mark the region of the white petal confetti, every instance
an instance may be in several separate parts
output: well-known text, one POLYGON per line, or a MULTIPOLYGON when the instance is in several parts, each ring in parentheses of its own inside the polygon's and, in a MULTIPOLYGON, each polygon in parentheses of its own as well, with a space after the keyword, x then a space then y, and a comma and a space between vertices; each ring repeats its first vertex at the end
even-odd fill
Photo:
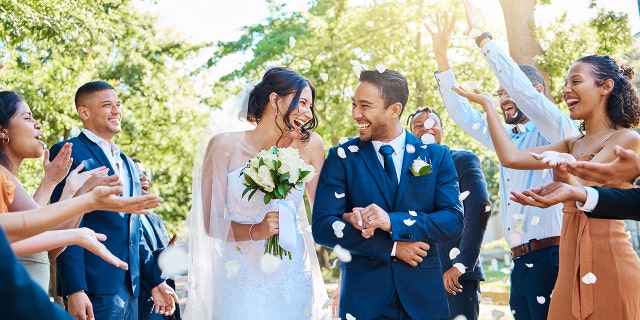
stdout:
POLYGON ((462 201, 463 201, 470 195, 470 191, 466 190, 468 191, 461 192, 459 196, 459 200, 462 201))
POLYGON ((546 151, 540 154, 542 157, 541 162, 547 164, 551 165, 549 166, 554 166, 561 163, 575 163, 576 159, 570 154, 557 152, 555 151, 546 151))
POLYGON ((537 297, 537 302, 540 304, 544 304, 546 302, 546 298, 543 296, 537 296, 536 299, 537 297))
POLYGON ((356 320, 356 317, 353 316, 349 313, 347 313, 346 316, 346 320, 356 320))
POLYGON ((296 39, 295 38, 291 36, 289 39, 289 47, 292 48, 294 47, 296 43, 296 39))
POLYGON ((422 144, 421 149, 427 149, 427 145, 423 145, 422 144))
POLYGON ((333 222, 332 225, 333 230, 344 230, 344 229, 346 225, 343 221, 338 220, 333 222))
POLYGON ((170 246, 161 252, 158 258, 158 262, 159 266, 162 271, 162 275, 168 277, 176 275, 183 274, 187 271, 188 267, 188 257, 187 253, 183 247, 177 246, 170 246))
POLYGON ((427 133, 428 134, 424 134, 421 138, 421 141, 426 145, 435 143, 435 138, 433 134, 427 133))
POLYGON ((532 268, 533 266, 533 264, 531 263, 525 263, 525 264, 528 268, 532 268))
POLYGON ((516 311, 515 310, 511 310, 512 315, 515 315, 516 311))
POLYGON ((350 64, 353 66, 359 66, 362 64, 357 60, 350 60, 350 64))
POLYGON ((337 238, 343 238, 344 236, 344 234, 342 230, 334 230, 334 234, 335 234, 337 238))
POLYGON ((340 193, 340 194, 336 192, 334 192, 335 197, 338 199, 345 197, 345 193, 340 193))
POLYGON ((531 225, 538 225, 540 221, 540 217, 538 216, 533 216, 531 220, 531 225))
POLYGON ((386 66, 383 64, 377 64, 376 66, 376 70, 380 73, 384 73, 385 70, 386 72, 386 66))
POLYGON ((488 204, 485 208, 485 212, 490 212, 491 210, 491 206, 489 205, 488 204))
POLYGON ((359 147, 355 145, 352 145, 348 146, 348 149, 353 153, 357 152, 359 151, 359 147))
POLYGON ((337 150, 337 153, 340 158, 344 159, 346 158, 346 154, 344 149, 341 147, 340 146, 337 150))
POLYGON ((473 130, 477 130, 480 129, 481 125, 482 124, 478 122, 474 124, 473 124, 472 128, 473 130))
POLYGON ((455 320, 468 320, 466 316, 462 315, 459 315, 454 318, 452 319, 455 320))
POLYGON ((364 68, 360 65, 354 65, 352 69, 356 77, 359 77, 362 69, 364 68))
POLYGON ((341 137, 338 142, 339 144, 343 144, 349 141, 349 138, 347 137, 341 137))
POLYGON ((339 260, 340 259, 334 259, 334 260, 331 265, 330 268, 333 269, 336 267, 339 260))
POLYGON ((454 247, 454 248, 451 249, 449 253, 449 256, 451 260, 455 259, 460 253, 460 251, 459 249, 454 247))
POLYGON ((487 117, 487 113, 485 112, 483 112, 481 116, 481 119, 486 121, 487 117))
POLYGON ((428 118, 424 123, 423 125, 425 130, 426 130, 432 129, 435 124, 435 120, 432 118, 428 118))
POLYGON ((525 216, 524 214, 520 213, 515 213, 517 214, 513 214, 513 218, 517 220, 522 220, 525 216))
POLYGON ((500 320, 503 316, 504 318, 505 313, 504 312, 500 310, 495 309, 493 310, 492 311, 492 319, 495 320, 500 320))
POLYGON ((328 80, 328 74, 323 72, 319 74, 321 79, 323 82, 327 82, 328 80))
POLYGON ((417 220, 409 219, 404 219, 403 221, 405 225, 410 226, 412 226, 416 221, 417 220))
POLYGON ((374 26, 374 22, 372 21, 367 21, 365 24, 365 26, 372 28, 374 26))
POLYGON ((415 147, 411 144, 407 144, 406 147, 406 152, 410 154, 416 153, 415 152, 415 147))
POLYGON ((527 131, 526 127, 522 124, 518 123, 520 124, 517 124, 518 130, 520 133, 528 132, 527 131))
POLYGON ((333 249, 333 251, 337 258, 341 261, 346 262, 350 262, 352 259, 352 257, 350 253, 347 249, 342 248, 340 245, 336 245, 333 249))
POLYGON ((275 256, 269 253, 267 253, 262 256, 261 261, 261 270, 265 273, 270 274, 276 272, 279 268, 281 264, 282 260, 275 256))
POLYGON ((452 266, 455 267, 462 273, 460 274, 464 274, 466 271, 466 267, 461 263, 456 263, 452 266))
POLYGON ((590 272, 586 274, 582 277, 582 282, 586 284, 592 284, 596 282, 596 276, 592 273, 590 272))
POLYGON ((363 54, 363 50, 360 48, 355 48, 354 47, 353 52, 356 56, 359 56, 363 54))
POLYGON ((418 216, 417 215, 416 211, 410 210, 408 211, 410 215, 416 217, 414 216, 418 216))
POLYGON ((238 262, 234 260, 230 260, 225 263, 226 274, 227 278, 231 280, 235 278, 238 274, 239 266, 238 262))
POLYGON ((509 275, 511 272, 511 270, 509 268, 506 267, 502 268, 499 270, 505 274, 509 275))
POLYGON ((479 88, 479 85, 477 81, 468 81, 463 85, 472 91, 479 88))

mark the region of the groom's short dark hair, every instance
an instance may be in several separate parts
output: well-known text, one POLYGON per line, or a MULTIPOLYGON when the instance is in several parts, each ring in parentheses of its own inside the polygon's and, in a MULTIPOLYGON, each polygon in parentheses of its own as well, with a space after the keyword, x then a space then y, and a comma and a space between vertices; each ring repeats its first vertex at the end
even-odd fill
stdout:
POLYGON ((361 72, 359 79, 360 82, 367 82, 375 85, 379 88, 380 96, 385 100, 385 108, 386 108, 395 103, 400 103, 402 106, 401 115, 405 107, 408 100, 408 95, 409 93, 407 80, 405 76, 398 72, 393 70, 388 69, 383 72, 380 72, 376 70, 365 70, 361 72))

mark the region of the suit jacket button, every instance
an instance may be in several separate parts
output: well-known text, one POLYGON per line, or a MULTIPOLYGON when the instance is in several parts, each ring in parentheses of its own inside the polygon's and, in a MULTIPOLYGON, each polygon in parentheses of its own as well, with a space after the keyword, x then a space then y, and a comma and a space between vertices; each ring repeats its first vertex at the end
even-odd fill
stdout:
POLYGON ((130 241, 130 244, 129 244, 131 248, 133 245, 133 241, 130 241))

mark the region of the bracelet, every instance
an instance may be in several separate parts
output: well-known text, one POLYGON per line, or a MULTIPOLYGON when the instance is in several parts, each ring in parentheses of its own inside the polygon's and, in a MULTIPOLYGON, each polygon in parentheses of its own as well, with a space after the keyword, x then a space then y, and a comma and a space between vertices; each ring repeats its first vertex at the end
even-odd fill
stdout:
POLYGON ((491 33, 487 32, 485 32, 481 34, 475 39, 475 41, 478 47, 480 47, 481 43, 485 38, 489 38, 489 39, 493 40, 491 33))
POLYGON ((251 241, 255 241, 252 236, 252 230, 255 225, 256 224, 251 224, 250 228, 249 229, 249 236, 251 241))

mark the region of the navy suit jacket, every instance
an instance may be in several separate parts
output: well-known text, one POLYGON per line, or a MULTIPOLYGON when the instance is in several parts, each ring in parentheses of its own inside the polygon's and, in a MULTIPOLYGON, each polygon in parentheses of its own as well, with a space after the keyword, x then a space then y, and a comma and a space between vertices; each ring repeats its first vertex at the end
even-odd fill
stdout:
POLYGON ((342 270, 341 283, 340 317, 344 318, 349 313, 359 319, 374 319, 385 310, 396 290, 405 311, 414 319, 440 319, 449 315, 446 293, 443 286, 441 267, 435 243, 455 240, 459 237, 463 227, 463 219, 456 172, 447 147, 432 144, 427 146, 407 131, 406 143, 414 146, 415 153, 405 152, 398 186, 391 186, 372 144, 355 138, 340 146, 330 149, 319 178, 312 218, 312 232, 316 242, 330 248, 338 245, 350 251, 352 258, 351 262, 339 264, 342 270), (353 207, 365 207, 374 203, 389 213, 392 229, 391 233, 378 229, 370 239, 364 239, 359 231, 346 223, 341 239, 335 235, 331 224, 341 220, 343 213, 352 211, 353 207), (390 256, 395 241, 424 241, 432 246, 424 260, 416 268, 390 256), (412 176, 409 169, 414 160, 419 157, 431 161, 433 173, 417 177, 412 176), (392 187, 398 187, 396 199, 392 199, 388 191, 392 187))
POLYGON ((464 210, 464 228, 461 237, 455 241, 443 243, 439 243, 437 246, 442 265, 442 272, 449 270, 456 263, 462 263, 466 268, 466 272, 460 276, 460 280, 485 280, 483 270, 480 262, 478 258, 488 220, 491 214, 491 210, 486 208, 490 205, 488 192, 484 175, 481 169, 480 162, 477 156, 471 152, 463 151, 451 150, 451 155, 458 175, 458 179, 461 192, 469 191, 469 195, 463 200, 464 210), (449 253, 454 248, 460 249, 460 254, 451 261, 449 253))
POLYGON ((598 202, 592 213, 585 212, 586 215, 592 218, 617 219, 627 219, 640 221, 640 188, 627 189, 613 188, 594 187, 599 194, 598 202))
MULTIPOLYGON (((88 294, 116 294, 119 288, 127 283, 131 284, 131 292, 137 297, 139 293, 140 275, 150 278, 149 283, 156 285, 162 282, 159 271, 152 252, 140 248, 139 244, 142 233, 139 216, 109 211, 96 210, 85 214, 79 227, 88 227, 96 232, 105 234, 108 239, 102 243, 116 256, 129 264, 129 270, 125 271, 108 263, 99 257, 79 246, 69 246, 57 259, 57 270, 59 282, 58 294, 66 296, 84 289, 88 294), (125 282, 125 276, 130 278, 125 282)), ((70 170, 75 169, 80 163, 84 163, 84 171, 89 170, 102 166, 109 168, 109 175, 116 173, 102 149, 83 133, 67 141, 73 143, 72 152, 73 163, 70 170)), ((141 194, 141 188, 136 167, 127 156, 121 153, 123 164, 130 177, 130 196, 136 196, 141 194)), ((55 189, 51 198, 52 203, 58 201, 66 180, 63 180, 55 189)), ((54 159, 66 141, 53 145, 50 151, 50 158, 54 159)))
POLYGON ((2 309, 0 318, 5 319, 36 320, 44 319, 61 320, 72 320, 71 316, 57 305, 51 302, 48 295, 28 274, 26 270, 18 261, 12 250, 3 230, 0 226, 0 298, 2 309))

